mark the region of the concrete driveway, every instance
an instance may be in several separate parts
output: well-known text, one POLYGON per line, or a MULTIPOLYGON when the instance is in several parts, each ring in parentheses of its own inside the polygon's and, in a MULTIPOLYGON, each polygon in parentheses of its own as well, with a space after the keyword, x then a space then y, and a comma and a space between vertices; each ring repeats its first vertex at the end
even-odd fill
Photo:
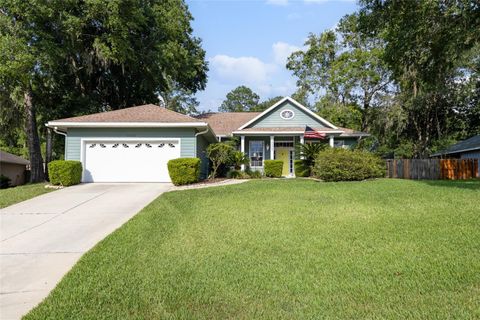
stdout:
POLYGON ((170 189, 171 184, 149 183, 107 184, 84 184, 67 188, 43 195, 0 210, 0 319, 18 319, 42 301, 84 253, 109 234, 123 224, 154 199, 162 193, 170 189))

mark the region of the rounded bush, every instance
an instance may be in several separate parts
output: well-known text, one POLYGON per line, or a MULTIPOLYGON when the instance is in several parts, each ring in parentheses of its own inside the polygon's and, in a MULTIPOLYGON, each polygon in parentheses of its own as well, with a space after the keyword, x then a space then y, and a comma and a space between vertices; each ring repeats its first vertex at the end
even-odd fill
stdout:
POLYGON ((283 162, 282 160, 265 160, 264 163, 264 171, 266 176, 268 177, 272 177, 277 178, 282 176, 283 162))
POLYGON ((177 186, 180 185, 184 185, 199 182, 201 160, 198 158, 179 158, 168 161, 168 168, 169 174, 173 184, 177 186))
POLYGON ((50 183, 54 185, 70 186, 81 183, 82 173, 82 165, 80 161, 64 160, 56 160, 48 163, 48 171, 50 183))
POLYGON ((306 164, 304 160, 294 160, 294 166, 295 176, 298 177, 309 177, 311 172, 310 167, 306 164))
POLYGON ((385 164, 380 158, 369 152, 360 150, 350 150, 338 148, 331 148, 319 153, 315 162, 313 170, 313 175, 318 178, 325 181, 355 181, 381 177, 385 176, 385 164))

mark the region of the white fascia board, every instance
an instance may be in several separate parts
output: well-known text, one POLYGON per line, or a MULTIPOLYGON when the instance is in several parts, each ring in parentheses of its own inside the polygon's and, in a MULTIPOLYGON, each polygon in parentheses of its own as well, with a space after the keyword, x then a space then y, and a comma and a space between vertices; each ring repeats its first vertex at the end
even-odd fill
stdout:
POLYGON ((126 128, 157 127, 169 128, 178 127, 208 127, 208 124, 204 122, 173 122, 169 123, 153 122, 60 122, 52 121, 47 123, 47 127, 60 127, 67 128, 71 127, 84 128, 99 128, 103 127, 114 128, 126 128))
POLYGON ((241 130, 253 123, 286 101, 290 102, 316 119, 333 129, 338 129, 338 127, 334 126, 334 125, 318 115, 313 112, 292 98, 288 96, 287 96, 282 99, 261 113, 257 116, 246 123, 237 130, 241 130))
POLYGON ((296 134, 302 134, 306 131, 280 131, 282 132, 276 131, 235 131, 231 133, 233 134, 242 135, 253 135, 253 134, 257 135, 261 134, 270 135, 274 134, 275 135, 296 134))
MULTIPOLYGON (((295 134, 303 134, 305 133, 304 129, 303 131, 235 131, 231 134, 244 135, 260 134, 273 135, 271 134, 276 135, 295 134)), ((326 131, 318 130, 314 130, 319 133, 332 134, 339 134, 344 133, 344 131, 338 130, 333 131, 333 130, 326 131)))

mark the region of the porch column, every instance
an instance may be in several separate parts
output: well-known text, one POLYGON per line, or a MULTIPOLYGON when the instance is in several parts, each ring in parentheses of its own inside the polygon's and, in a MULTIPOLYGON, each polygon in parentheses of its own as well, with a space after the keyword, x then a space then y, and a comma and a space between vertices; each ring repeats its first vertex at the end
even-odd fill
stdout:
POLYGON ((274 158, 274 136, 270 136, 270 160, 273 160, 274 158))
POLYGON ((330 136, 329 137, 329 143, 330 147, 332 147, 333 149, 334 145, 334 136, 332 135, 330 136))
MULTIPOLYGON (((304 143, 304 135, 301 135, 300 138, 300 144, 303 145, 304 143)), ((300 159, 304 159, 304 158, 303 154, 301 157, 300 155, 300 159)))
MULTIPOLYGON (((240 150, 242 153, 245 153, 245 136, 242 135, 241 137, 241 141, 240 150)), ((243 163, 241 166, 241 170, 243 171, 245 170, 245 166, 243 163)))

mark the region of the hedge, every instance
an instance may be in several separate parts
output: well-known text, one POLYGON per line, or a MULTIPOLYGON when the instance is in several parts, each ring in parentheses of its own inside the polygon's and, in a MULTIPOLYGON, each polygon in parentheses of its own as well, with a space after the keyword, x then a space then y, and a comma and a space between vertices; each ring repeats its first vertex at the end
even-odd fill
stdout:
POLYGON ((306 164, 305 160, 294 160, 294 166, 295 176, 298 177, 309 177, 311 172, 311 171, 310 167, 306 164))
POLYGON ((369 152, 360 150, 352 150, 337 148, 331 148, 321 152, 316 159, 313 171, 313 175, 318 178, 325 181, 348 181, 363 180, 371 178, 376 178, 385 176, 385 164, 380 158, 369 152))
POLYGON ((272 177, 277 178, 282 176, 283 162, 282 160, 265 160, 264 163, 264 172, 267 177, 272 177))
POLYGON ((49 179, 51 184, 56 185, 69 186, 81 183, 82 173, 82 165, 80 161, 64 160, 57 160, 49 163, 48 168, 49 179))
POLYGON ((199 181, 200 173, 201 160, 198 158, 179 158, 168 161, 168 169, 171 180, 174 185, 184 185, 194 183, 199 181))

